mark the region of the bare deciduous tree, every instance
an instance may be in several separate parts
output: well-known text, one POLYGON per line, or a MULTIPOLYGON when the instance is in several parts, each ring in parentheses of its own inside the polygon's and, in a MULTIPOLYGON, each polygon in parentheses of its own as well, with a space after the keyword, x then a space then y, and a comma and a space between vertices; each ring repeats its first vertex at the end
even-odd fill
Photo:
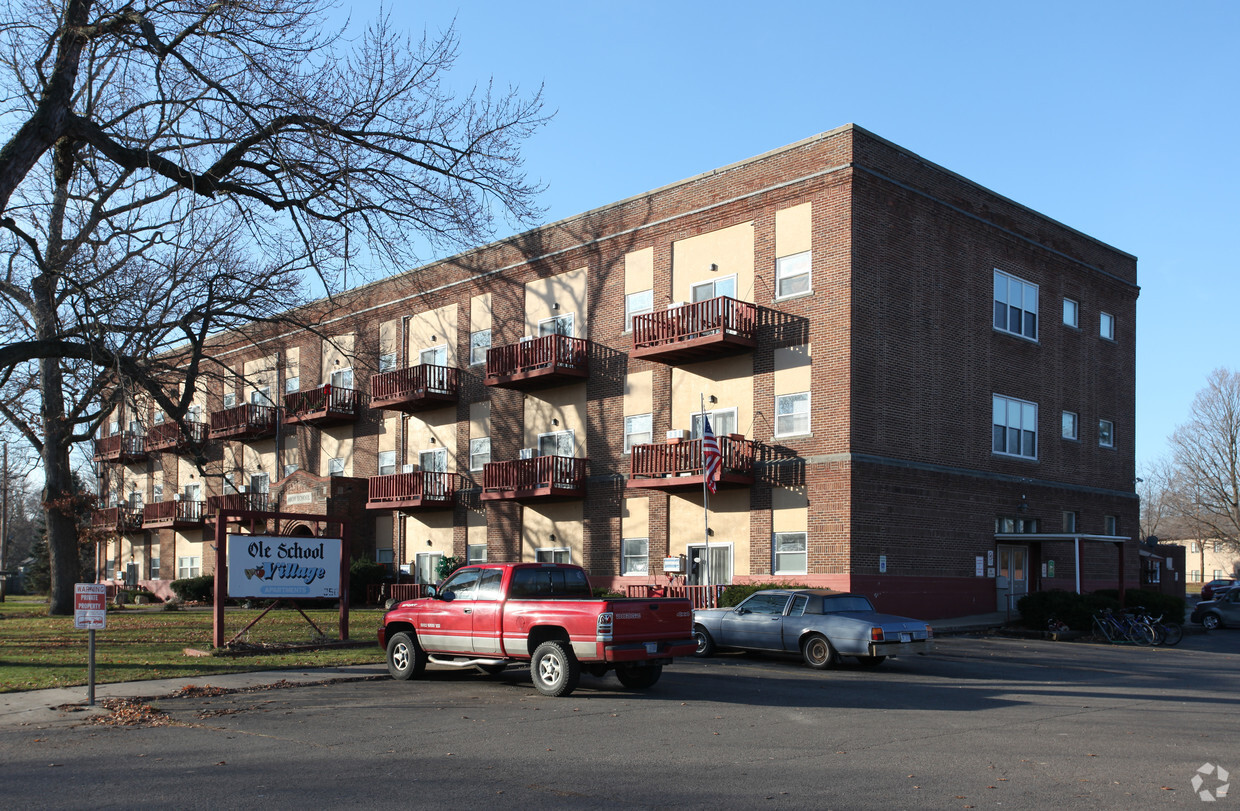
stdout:
POLYGON ((1196 530, 1196 538, 1214 540, 1234 551, 1240 551, 1240 373, 1220 368, 1210 374, 1206 386, 1195 397, 1188 421, 1177 428, 1170 441, 1176 486, 1173 490, 1175 511, 1196 530))
POLYGON ((525 180, 518 148, 543 121, 540 96, 483 89, 455 97, 440 85, 457 52, 454 33, 411 43, 380 19, 354 45, 321 27, 327 7, 323 0, 146 0, 29 0, 11 3, 0 28, 0 224, 6 265, 0 273, 0 411, 42 455, 52 576, 51 614, 69 613, 77 567, 76 527, 55 507, 71 489, 71 447, 91 436, 116 402, 142 394, 181 423, 205 368, 203 347, 213 334, 283 317, 307 297, 307 273, 329 297, 340 290, 347 269, 364 260, 399 267, 416 261, 418 239, 435 251, 493 236, 497 212, 520 224, 533 221, 536 188, 525 180))

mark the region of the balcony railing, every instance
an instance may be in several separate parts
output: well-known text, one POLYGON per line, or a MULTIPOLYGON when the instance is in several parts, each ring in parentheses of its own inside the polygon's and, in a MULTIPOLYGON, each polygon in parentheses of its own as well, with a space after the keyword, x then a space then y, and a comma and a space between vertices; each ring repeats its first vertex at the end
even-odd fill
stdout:
POLYGON ((252 440, 275 436, 277 429, 278 411, 273 405, 245 404, 210 414, 209 436, 213 439, 231 439, 252 440))
POLYGON ((91 528, 109 530, 121 533, 128 533, 141 531, 143 522, 143 511, 139 508, 116 506, 92 510, 91 521, 91 528))
MULTIPOLYGON (((630 472, 627 488, 678 490, 701 489, 703 485, 702 440, 670 441, 666 444, 652 444, 636 445, 631 449, 630 472)), ((717 438, 721 457, 721 468, 718 480, 719 485, 753 486, 754 478, 754 442, 737 435, 725 435, 717 438)))
POLYGON ((547 335, 539 338, 489 349, 487 353, 485 385, 518 389, 561 384, 587 378, 589 374, 590 341, 562 335, 547 335))
POLYGON ((145 436, 140 434, 125 432, 95 440, 94 461, 128 463, 137 462, 145 460, 147 455, 145 440, 145 436))
POLYGON ((459 383, 459 369, 429 364, 413 366, 371 376, 371 408, 413 412, 455 403, 458 397, 459 383))
POLYGON ((215 521, 219 511, 224 510, 236 511, 237 510, 259 512, 268 511, 268 493, 254 493, 236 493, 213 496, 209 496, 206 501, 206 521, 215 521))
POLYGON ((146 436, 146 447, 149 452, 166 451, 182 452, 193 446, 200 446, 206 441, 208 433, 207 423, 188 421, 186 425, 187 433, 182 433, 181 427, 174 422, 166 422, 152 426, 146 436))
POLYGON ((293 424, 305 424, 322 426, 352 422, 356 421, 364 394, 355 390, 326 384, 315 388, 286 394, 284 400, 286 422, 293 424))
POLYGON ((672 364, 697 361, 722 355, 751 351, 756 344, 757 309, 754 304, 727 297, 711 299, 675 307, 662 311, 633 316, 633 347, 629 356, 672 364))
POLYGON ((584 498, 586 494, 586 475, 588 459, 559 456, 541 456, 535 458, 485 464, 483 475, 483 487, 480 500, 513 500, 559 498, 584 498))
POLYGON ((172 501, 163 501, 145 506, 143 510, 143 528, 192 528, 201 526, 204 522, 206 502, 197 500, 176 500, 172 501))
POLYGON ((385 510, 442 509, 453 507, 460 477, 454 473, 423 471, 412 472, 377 476, 369 478, 368 509, 385 510))

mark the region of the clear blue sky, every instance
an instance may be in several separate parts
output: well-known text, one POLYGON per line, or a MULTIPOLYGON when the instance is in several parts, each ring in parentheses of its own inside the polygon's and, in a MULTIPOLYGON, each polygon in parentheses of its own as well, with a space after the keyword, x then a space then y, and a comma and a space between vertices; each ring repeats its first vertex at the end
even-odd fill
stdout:
MULTIPOLYGON (((1193 397, 1214 367, 1239 367, 1235 334, 1240 286, 1235 238, 1240 235, 1240 2, 1065 2, 1009 3, 981 2, 590 2, 569 2, 480 2, 398 5, 393 19, 415 32, 439 32, 455 18, 462 51, 453 82, 465 85, 491 77, 532 89, 543 83, 548 107, 558 114, 525 149, 527 171, 550 187, 542 199, 550 222, 854 122, 944 167, 1139 258, 1137 463, 1163 456, 1168 435, 1185 420, 1193 397)), ((374 13, 379 3, 353 2, 355 23, 374 13)), ((1117 425, 1117 441, 1133 442, 1133 427, 1117 425)))

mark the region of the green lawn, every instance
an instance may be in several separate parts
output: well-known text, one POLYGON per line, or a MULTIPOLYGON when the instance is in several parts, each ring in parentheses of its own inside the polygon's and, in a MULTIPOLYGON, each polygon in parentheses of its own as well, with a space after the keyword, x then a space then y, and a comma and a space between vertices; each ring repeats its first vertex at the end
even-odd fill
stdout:
MULTIPOLYGON (((184 649, 211 650, 213 612, 199 609, 174 611, 129 607, 124 610, 108 610, 106 629, 96 631, 96 683, 182 677, 208 678, 212 675, 270 669, 331 666, 383 662, 384 655, 377 645, 375 633, 384 612, 374 607, 349 611, 350 640, 370 642, 367 646, 235 656, 187 656, 184 649)), ((73 628, 73 617, 48 617, 46 601, 9 595, 0 606, 0 693, 87 684, 88 631, 73 628)), ((310 643, 316 634, 296 610, 281 608, 270 612, 240 640, 252 643, 310 643)), ((226 641, 262 612, 230 607, 225 614, 226 641)), ((307 613, 330 640, 338 638, 338 610, 308 610, 307 613)))

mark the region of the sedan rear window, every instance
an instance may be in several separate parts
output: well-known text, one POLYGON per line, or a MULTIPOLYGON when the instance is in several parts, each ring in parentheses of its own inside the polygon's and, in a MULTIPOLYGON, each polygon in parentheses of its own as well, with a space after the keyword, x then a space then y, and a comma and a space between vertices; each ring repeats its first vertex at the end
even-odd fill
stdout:
POLYGON ((853 595, 835 597, 824 597, 823 602, 823 613, 829 613, 859 611, 873 611, 873 607, 865 597, 853 595))

